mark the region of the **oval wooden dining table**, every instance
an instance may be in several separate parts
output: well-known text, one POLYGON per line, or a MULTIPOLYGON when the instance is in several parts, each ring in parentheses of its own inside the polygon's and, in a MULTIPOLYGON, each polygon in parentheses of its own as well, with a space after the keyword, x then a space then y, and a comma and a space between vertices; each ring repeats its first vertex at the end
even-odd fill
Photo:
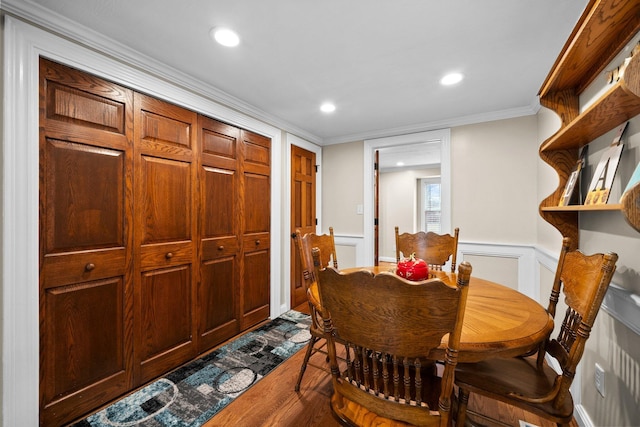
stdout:
MULTIPOLYGON (((529 297, 511 288, 471 275, 459 350, 458 362, 475 362, 494 357, 512 357, 526 353, 535 348, 550 334, 554 326, 553 319, 542 305, 529 297)), ((454 287, 458 274, 444 271, 434 271, 429 274, 454 287)), ((346 273, 365 269, 376 274, 385 271, 395 271, 391 267, 360 267, 340 270, 346 273)), ((443 338, 442 351, 446 342, 443 338)))

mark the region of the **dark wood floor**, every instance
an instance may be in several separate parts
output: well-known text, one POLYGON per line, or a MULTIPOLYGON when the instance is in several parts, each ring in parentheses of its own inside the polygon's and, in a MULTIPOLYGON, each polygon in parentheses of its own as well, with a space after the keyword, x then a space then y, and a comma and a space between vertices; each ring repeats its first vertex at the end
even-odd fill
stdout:
MULTIPOLYGON (((326 371, 309 366, 302 381, 300 393, 295 393, 294 387, 305 351, 300 351, 273 371, 230 404, 213 418, 205 424, 205 427, 221 426, 256 427, 314 427, 336 427, 341 425, 333 416, 329 404, 332 387, 330 377, 326 371)), ((469 409, 475 413, 486 414, 494 420, 475 417, 472 425, 489 427, 510 426, 520 427, 519 420, 523 420, 536 426, 549 427, 556 425, 533 415, 504 404, 485 399, 477 399, 471 394, 469 409)), ((313 356, 316 364, 323 364, 325 355, 317 354, 313 356)), ((301 311, 305 311, 307 307, 297 307, 301 311)), ((575 420, 571 427, 577 427, 575 420)), ((470 419, 474 416, 470 413, 470 419)))

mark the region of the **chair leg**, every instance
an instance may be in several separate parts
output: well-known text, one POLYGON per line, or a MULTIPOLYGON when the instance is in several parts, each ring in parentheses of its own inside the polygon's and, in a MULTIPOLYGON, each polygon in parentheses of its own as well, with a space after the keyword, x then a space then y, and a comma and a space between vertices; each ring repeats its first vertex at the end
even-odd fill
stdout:
POLYGON ((297 393, 300 389, 300 385, 310 357, 312 355, 315 344, 321 339, 318 337, 312 336, 309 342, 306 350, 304 359, 300 369, 299 375, 295 386, 295 390, 297 393))
POLYGON ((466 421, 466 412, 468 403, 469 395, 469 391, 459 388, 458 397, 458 407, 456 421, 456 426, 461 426, 463 427, 466 421))

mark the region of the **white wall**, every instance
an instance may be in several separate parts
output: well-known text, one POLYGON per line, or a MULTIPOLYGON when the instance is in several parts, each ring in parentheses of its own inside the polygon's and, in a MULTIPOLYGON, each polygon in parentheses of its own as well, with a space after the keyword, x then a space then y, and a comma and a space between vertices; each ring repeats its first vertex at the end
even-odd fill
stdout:
POLYGON ((323 207, 322 211, 323 219, 323 226, 327 231, 329 226, 333 226, 335 235, 363 236, 363 215, 357 213, 357 205, 363 205, 363 141, 349 143, 327 146, 323 148, 323 174, 322 178, 323 194, 323 207))
POLYGON ((536 194, 536 161, 538 150, 536 116, 531 116, 464 126, 453 128, 451 134, 452 187, 452 227, 460 227, 460 240, 477 242, 534 244, 536 240, 537 200, 531 196, 536 194))

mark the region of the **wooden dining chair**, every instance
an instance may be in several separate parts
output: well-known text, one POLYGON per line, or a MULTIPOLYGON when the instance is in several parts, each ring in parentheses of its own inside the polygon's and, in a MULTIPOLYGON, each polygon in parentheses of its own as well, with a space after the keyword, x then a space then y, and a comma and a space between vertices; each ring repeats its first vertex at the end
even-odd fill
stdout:
MULTIPOLYGON (((451 410, 454 375, 471 270, 469 263, 460 265, 456 286, 451 286, 437 279, 431 279, 420 282, 410 282, 390 272, 375 274, 366 270, 342 273, 330 267, 317 271, 325 334, 327 340, 333 387, 331 406, 335 414, 348 425, 367 426, 451 425, 451 410), (346 354, 343 362, 337 358, 336 340, 343 344, 346 354), (447 333, 446 349, 441 352, 436 351, 447 333), (443 360, 443 365, 436 365, 436 360, 443 360)), ((319 251, 314 248, 314 260, 319 251)))
POLYGON ((614 253, 586 255, 577 250, 570 251, 571 243, 569 238, 564 238, 547 310, 555 319, 557 302, 562 293, 567 306, 565 316, 554 320, 561 325, 556 339, 550 337, 541 344, 536 355, 525 357, 487 359, 481 362, 457 365, 455 382, 459 389, 457 424, 464 425, 470 391, 512 405, 561 425, 569 425, 573 416, 573 400, 569 390, 592 327, 614 272, 618 256, 614 253), (558 373, 544 362, 547 355, 551 356, 559 362, 562 373, 558 373))
POLYGON ((451 259, 451 272, 455 272, 456 264, 459 232, 459 228, 455 228, 453 235, 447 234, 439 234, 432 232, 404 233, 400 234, 398 225, 395 229, 396 253, 396 262, 400 262, 401 258, 401 252, 404 257, 408 257, 414 253, 416 257, 425 261, 431 270, 441 270, 448 260, 451 259))
POLYGON ((308 233, 303 236, 298 228, 292 236, 298 249, 301 262, 302 272, 303 277, 302 280, 308 300, 312 322, 310 326, 310 330, 311 338, 308 344, 295 387, 295 391, 299 391, 301 382, 308 365, 327 370, 326 366, 317 366, 309 362, 310 358, 314 353, 319 352, 327 354, 324 349, 326 342, 323 337, 322 325, 321 308, 318 292, 312 255, 312 248, 316 247, 320 249, 324 255, 319 261, 322 267, 331 266, 338 269, 338 264, 336 252, 333 228, 329 226, 329 234, 317 235, 313 233, 308 233))

